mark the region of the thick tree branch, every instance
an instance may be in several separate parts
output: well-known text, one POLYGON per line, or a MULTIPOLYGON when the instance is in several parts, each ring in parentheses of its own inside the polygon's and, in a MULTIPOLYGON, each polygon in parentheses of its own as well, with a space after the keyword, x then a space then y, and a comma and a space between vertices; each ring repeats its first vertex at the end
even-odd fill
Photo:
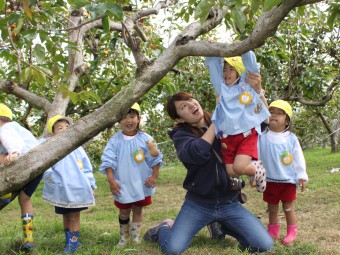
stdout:
POLYGON ((37 108, 39 108, 47 112, 51 109, 51 103, 46 99, 42 97, 37 96, 36 94, 32 93, 11 81, 7 80, 3 80, 5 81, 0 81, 0 90, 4 91, 6 94, 10 94, 15 95, 15 96, 24 100, 31 105, 37 108))
POLYGON ((340 80, 340 76, 336 76, 333 80, 331 84, 327 87, 326 91, 326 95, 319 101, 313 101, 307 100, 303 98, 299 95, 295 96, 288 96, 282 99, 289 101, 294 101, 299 102, 305 105, 314 106, 325 106, 327 102, 328 102, 332 99, 332 95, 335 90, 336 86, 339 85, 340 80))

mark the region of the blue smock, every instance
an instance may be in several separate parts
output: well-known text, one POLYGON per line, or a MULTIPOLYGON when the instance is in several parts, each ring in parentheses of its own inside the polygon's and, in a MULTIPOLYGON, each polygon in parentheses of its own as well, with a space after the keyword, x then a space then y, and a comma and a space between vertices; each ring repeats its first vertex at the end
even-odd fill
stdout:
POLYGON ((242 61, 247 71, 240 77, 239 83, 232 85, 226 85, 223 76, 224 59, 217 57, 206 57, 205 60, 210 73, 210 80, 214 87, 216 92, 220 97, 219 101, 212 117, 212 121, 216 126, 215 131, 216 135, 220 131, 227 135, 234 135, 243 133, 253 128, 260 134, 261 132, 261 123, 270 116, 270 114, 267 108, 257 93, 245 80, 247 72, 254 72, 259 73, 260 71, 259 65, 256 61, 255 54, 251 51, 250 51, 242 55, 242 61))
POLYGON ((99 170, 106 175, 106 168, 112 168, 113 170, 115 180, 117 181, 120 187, 120 195, 114 195, 114 199, 120 203, 125 204, 143 200, 148 196, 155 194, 155 188, 148 188, 145 184, 146 179, 152 175, 153 169, 151 168, 158 164, 163 165, 162 156, 161 152, 157 157, 151 157, 147 142, 155 140, 151 136, 144 132, 138 131, 136 135, 130 139, 125 138, 125 136, 121 131, 112 136, 105 148, 102 157, 102 163, 99 170))

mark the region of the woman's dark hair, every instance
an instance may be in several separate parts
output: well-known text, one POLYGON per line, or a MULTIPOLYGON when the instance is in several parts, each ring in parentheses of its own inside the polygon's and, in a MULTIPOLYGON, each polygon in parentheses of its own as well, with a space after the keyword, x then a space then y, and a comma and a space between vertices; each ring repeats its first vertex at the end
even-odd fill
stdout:
MULTIPOLYGON (((169 97, 168 98, 166 105, 166 109, 170 118, 174 120, 180 117, 176 111, 175 102, 180 101, 186 101, 192 99, 194 99, 192 95, 190 93, 186 92, 179 92, 169 97)), ((187 129, 192 133, 199 137, 201 137, 204 133, 202 129, 191 125, 192 124, 184 123, 177 123, 177 127, 181 126, 186 128, 187 129)), ((206 122, 209 127, 211 123, 211 114, 208 112, 203 110, 204 114, 204 119, 206 122)))

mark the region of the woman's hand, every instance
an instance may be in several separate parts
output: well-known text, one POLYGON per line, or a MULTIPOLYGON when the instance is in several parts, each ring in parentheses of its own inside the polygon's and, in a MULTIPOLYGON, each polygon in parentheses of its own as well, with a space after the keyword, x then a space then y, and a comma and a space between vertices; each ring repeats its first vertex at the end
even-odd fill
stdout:
POLYGON ((251 85, 254 90, 258 93, 262 90, 261 81, 261 75, 257 73, 251 72, 249 72, 247 73, 246 82, 251 85))

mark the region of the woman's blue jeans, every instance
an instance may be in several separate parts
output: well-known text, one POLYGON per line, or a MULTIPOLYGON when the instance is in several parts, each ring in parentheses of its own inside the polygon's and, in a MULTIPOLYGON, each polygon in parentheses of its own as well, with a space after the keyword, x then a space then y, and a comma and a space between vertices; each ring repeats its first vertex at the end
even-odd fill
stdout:
POLYGON ((163 227, 159 229, 158 236, 158 241, 162 250, 166 254, 180 254, 185 251, 197 233, 208 224, 214 221, 218 221, 223 227, 226 234, 236 238, 241 245, 252 252, 263 252, 273 249, 274 243, 268 232, 261 222, 250 212, 241 205, 236 198, 228 203, 209 205, 211 204, 200 204, 186 199, 176 219, 172 228, 163 227))

